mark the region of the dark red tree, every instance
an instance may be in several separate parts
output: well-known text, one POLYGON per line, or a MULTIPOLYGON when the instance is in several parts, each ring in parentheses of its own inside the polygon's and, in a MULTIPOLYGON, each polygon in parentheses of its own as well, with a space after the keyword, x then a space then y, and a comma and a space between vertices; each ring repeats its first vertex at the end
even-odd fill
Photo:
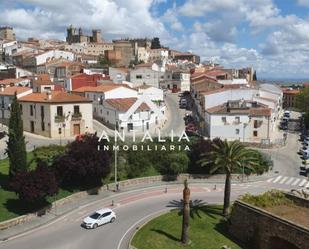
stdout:
POLYGON ((45 163, 39 162, 36 169, 32 171, 26 172, 21 172, 16 175, 10 185, 15 192, 19 195, 20 200, 27 202, 34 202, 44 200, 48 196, 52 196, 58 192, 58 187, 54 172, 48 167, 45 163))
POLYGON ((111 169, 111 165, 110 164, 111 160, 110 151, 104 151, 103 148, 105 144, 103 141, 99 142, 97 135, 86 135, 81 138, 77 139, 68 145, 67 152, 65 155, 60 156, 54 161, 53 166, 55 170, 57 178, 61 186, 75 188, 85 188, 94 187, 102 185, 102 178, 106 177, 110 173, 111 169))

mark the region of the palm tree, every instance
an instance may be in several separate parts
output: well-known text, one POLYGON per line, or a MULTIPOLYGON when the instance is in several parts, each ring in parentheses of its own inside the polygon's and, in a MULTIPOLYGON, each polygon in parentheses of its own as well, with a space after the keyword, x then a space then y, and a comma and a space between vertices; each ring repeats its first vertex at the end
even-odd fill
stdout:
POLYGON ((228 217, 229 213, 230 202, 231 188, 231 175, 233 171, 237 168, 248 168, 254 170, 254 166, 258 164, 257 152, 253 150, 245 148, 243 144, 236 140, 236 141, 229 142, 226 140, 222 141, 220 140, 213 144, 213 149, 208 153, 202 155, 202 159, 199 161, 202 167, 206 165, 211 166, 210 173, 212 174, 219 170, 219 169, 223 169, 226 174, 225 186, 224 195, 224 200, 223 215, 228 217))
POLYGON ((181 240, 183 244, 187 244, 189 240, 188 235, 189 224, 190 210, 190 188, 189 190, 187 179, 184 181, 183 198, 183 216, 182 229, 182 233, 181 240))

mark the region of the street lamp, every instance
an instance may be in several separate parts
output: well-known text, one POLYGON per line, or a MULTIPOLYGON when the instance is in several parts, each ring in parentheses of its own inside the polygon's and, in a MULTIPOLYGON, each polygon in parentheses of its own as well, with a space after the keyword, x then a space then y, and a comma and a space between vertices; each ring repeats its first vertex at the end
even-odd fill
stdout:
POLYGON ((115 137, 115 148, 114 152, 115 150, 114 161, 114 176, 115 180, 114 178, 115 182, 115 191, 116 193, 119 189, 119 187, 117 179, 117 141, 115 137))
MULTIPOLYGON (((243 142, 245 142, 245 128, 247 127, 248 123, 243 123, 243 142)), ((242 182, 244 182, 244 164, 242 164, 242 182)))

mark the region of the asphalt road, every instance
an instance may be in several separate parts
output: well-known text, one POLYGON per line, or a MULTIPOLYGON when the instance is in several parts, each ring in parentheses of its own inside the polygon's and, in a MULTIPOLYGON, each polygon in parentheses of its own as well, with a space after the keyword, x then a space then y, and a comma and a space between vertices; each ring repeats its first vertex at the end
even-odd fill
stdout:
POLYGON ((185 129, 185 127, 184 118, 187 111, 184 109, 180 109, 179 106, 179 98, 177 93, 173 94, 174 93, 167 93, 165 98, 165 102, 167 106, 168 110, 167 117, 167 122, 162 130, 162 134, 170 134, 171 130, 173 130, 175 135, 180 135, 185 129))
MULTIPOLYGON (((169 186, 166 194, 162 186, 119 194, 117 198, 114 197, 115 207, 113 208, 117 215, 116 221, 112 224, 106 224, 94 230, 86 230, 80 226, 82 219, 94 211, 103 207, 110 206, 111 199, 104 199, 77 209, 51 223, 7 241, 0 243, 0 248, 7 249, 23 249, 27 248, 36 249, 99 249, 122 249, 127 248, 131 234, 143 223, 150 219, 152 216, 176 207, 182 196, 182 185, 169 186), (177 204, 171 206, 171 202, 175 202, 177 204)), ((201 200, 205 203, 222 203, 223 197, 223 185, 218 183, 214 191, 214 186, 209 184, 191 184, 191 200, 201 200)), ((254 194, 266 191, 275 187, 279 187, 278 183, 273 183, 264 181, 255 183, 241 184, 235 184, 232 188, 232 199, 236 198, 240 195, 249 192, 254 194)), ((291 186, 284 185, 280 185, 281 188, 287 189, 291 186)))

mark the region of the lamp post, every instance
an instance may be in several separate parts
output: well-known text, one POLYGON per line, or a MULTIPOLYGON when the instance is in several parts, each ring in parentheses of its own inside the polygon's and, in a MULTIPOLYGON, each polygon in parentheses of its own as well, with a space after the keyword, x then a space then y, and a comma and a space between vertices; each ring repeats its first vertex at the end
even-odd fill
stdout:
POLYGON ((119 189, 117 178, 117 142, 115 137, 115 148, 114 152, 115 150, 114 159, 114 177, 115 179, 114 178, 115 182, 115 191, 116 193, 119 189))
MULTIPOLYGON (((248 124, 247 123, 243 123, 243 142, 245 142, 245 128, 246 128, 248 124)), ((244 182, 244 166, 242 163, 242 182, 244 182)))

